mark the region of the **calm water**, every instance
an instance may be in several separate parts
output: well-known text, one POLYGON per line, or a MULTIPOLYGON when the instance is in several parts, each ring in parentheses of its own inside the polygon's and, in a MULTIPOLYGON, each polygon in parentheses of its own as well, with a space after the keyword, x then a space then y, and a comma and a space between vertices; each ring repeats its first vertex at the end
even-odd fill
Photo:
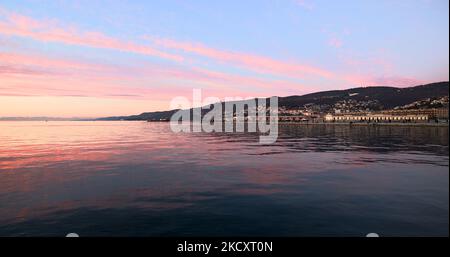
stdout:
POLYGON ((168 123, 119 122, 0 122, 0 236, 63 236, 69 232, 75 232, 83 236, 281 236, 362 236, 372 231, 387 236, 449 236, 449 169, 448 128, 315 126, 284 125, 280 127, 280 137, 275 145, 259 145, 257 134, 172 134, 168 123))

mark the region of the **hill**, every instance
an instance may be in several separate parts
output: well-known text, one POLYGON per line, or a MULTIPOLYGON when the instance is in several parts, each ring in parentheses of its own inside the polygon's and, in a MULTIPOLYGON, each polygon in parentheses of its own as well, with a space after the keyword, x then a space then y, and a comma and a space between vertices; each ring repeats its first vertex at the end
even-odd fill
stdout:
POLYGON ((448 96, 449 92, 449 82, 440 82, 429 84, 406 88, 386 87, 364 87, 341 90, 327 91, 309 94, 301 96, 294 96, 284 97, 279 99, 279 106, 284 106, 288 109, 303 106, 308 104, 319 105, 327 105, 331 106, 343 101, 348 100, 359 102, 370 102, 378 106, 379 109, 391 109, 396 107, 405 105, 428 98, 435 98, 448 96))
MULTIPOLYGON (((339 109, 344 109, 347 111, 352 111, 352 109, 375 110, 381 110, 392 109, 408 105, 428 99, 439 99, 444 98, 448 99, 449 91, 449 81, 404 88, 390 87, 363 87, 341 90, 326 91, 297 96, 279 97, 279 106, 288 109, 309 108, 321 112, 327 112, 339 109)), ((169 111, 147 112, 137 115, 100 118, 100 120, 168 120, 176 110, 169 111)))

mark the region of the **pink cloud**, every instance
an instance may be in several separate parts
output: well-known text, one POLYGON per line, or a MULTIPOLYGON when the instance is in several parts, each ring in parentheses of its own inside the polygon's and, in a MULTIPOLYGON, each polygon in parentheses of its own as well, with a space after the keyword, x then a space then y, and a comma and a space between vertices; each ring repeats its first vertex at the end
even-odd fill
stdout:
MULTIPOLYGON (((284 62, 262 56, 219 50, 196 43, 179 42, 167 39, 152 39, 155 43, 164 47, 180 50, 190 53, 196 54, 222 62, 227 63, 258 72, 283 75, 295 78, 302 78, 307 74, 313 75, 334 81, 343 81, 351 84, 345 87, 358 85, 373 86, 381 85, 400 86, 408 86, 420 84, 423 80, 394 75, 393 65, 389 62, 387 57, 382 53, 368 60, 361 60, 345 57, 343 61, 350 66, 350 76, 347 72, 337 73, 333 73, 316 67, 284 62), (373 74, 382 74, 380 75, 358 75, 358 69, 370 67, 373 74), (353 70, 354 74, 351 74, 353 70)), ((283 81, 272 81, 271 87, 277 87, 282 84, 286 90, 289 87, 300 90, 296 93, 308 92, 311 88, 302 87, 298 83, 294 83, 283 81)), ((343 43, 340 39, 333 37, 329 43, 334 47, 341 48, 343 43)), ((226 81, 231 83, 236 82, 228 75, 226 81)), ((253 79, 251 84, 258 84, 257 80, 253 79)), ((259 86, 264 87, 267 82, 263 82, 259 86)), ((246 79, 240 78, 239 81, 243 82, 246 79)), ((293 92, 291 89, 286 91, 293 92)))
POLYGON ((17 65, 26 66, 32 66, 47 67, 62 69, 82 69, 98 71, 107 67, 96 64, 91 64, 87 62, 82 62, 78 61, 50 58, 46 56, 37 55, 33 54, 26 54, 10 53, 0 52, 0 64, 6 65, 7 64, 11 66, 17 65))
POLYGON ((382 85, 406 87, 409 86, 414 86, 426 83, 424 80, 422 80, 410 77, 406 77, 388 76, 382 76, 380 77, 375 77, 371 79, 371 82, 375 85, 382 85))
POLYGON ((12 66, 0 65, 0 73, 1 75, 16 74, 47 74, 44 72, 42 72, 38 70, 24 67, 16 67, 12 66))
POLYGON ((84 32, 74 28, 63 28, 53 21, 41 21, 25 16, 1 10, 0 13, 4 16, 4 20, 0 22, 0 33, 8 35, 28 37, 41 41, 56 42, 67 44, 84 46, 98 48, 110 49, 140 54, 147 55, 170 60, 173 61, 181 61, 184 59, 180 56, 163 52, 148 46, 136 44, 132 42, 119 40, 108 36, 98 32, 84 32))
MULTIPOLYGON (((127 72, 110 67, 43 57, 39 56, 0 53, 0 62, 3 66, 1 72, 10 75, 38 75, 69 75, 77 73, 73 79, 79 79, 89 77, 98 81, 102 76, 106 80, 110 77, 125 79, 132 79, 124 73, 139 74, 146 76, 153 75, 161 79, 174 78, 184 80, 189 80, 215 87, 229 88, 235 86, 241 86, 241 91, 256 91, 286 88, 295 89, 302 88, 298 83, 278 80, 267 80, 198 69, 184 70, 169 68, 162 68, 154 67, 141 69, 127 70, 127 72), (83 73, 78 73, 80 69, 83 73), (95 76, 89 75, 95 73, 95 76)), ((59 42, 67 44, 78 45, 99 48, 111 49, 153 56, 176 61, 182 61, 183 57, 172 54, 168 54, 157 49, 131 42, 127 42, 109 37, 99 32, 84 32, 74 28, 63 28, 57 22, 48 20, 39 20, 0 9, 0 13, 5 17, 0 22, 0 34, 28 37, 41 41, 59 42)), ((297 76, 303 73, 310 73, 328 75, 328 73, 312 67, 291 64, 273 60, 266 57, 227 52, 203 47, 190 49, 193 51, 211 57, 218 58, 223 61, 227 61, 247 67, 255 67, 254 69, 261 72, 273 71, 297 76)))
POLYGON ((182 93, 191 94, 191 87, 208 87, 210 92, 221 92, 220 95, 234 96, 232 94, 240 96, 245 93, 263 93, 278 94, 284 90, 306 91, 303 86, 295 82, 255 78, 197 68, 190 68, 147 63, 143 63, 133 66, 121 66, 91 63, 88 61, 84 61, 56 58, 34 54, 0 53, 0 82, 2 86, 0 90, 0 95, 44 95, 61 96, 72 95, 100 97, 137 97, 169 99, 182 93))
MULTIPOLYGON (((28 37, 37 40, 131 52, 174 61, 176 65, 152 65, 147 63, 139 67, 121 67, 113 65, 104 65, 83 61, 61 59, 29 54, 0 53, 0 95, 78 95, 82 96, 130 98, 138 97, 168 100, 177 95, 190 95, 192 87, 201 87, 220 96, 247 95, 253 94, 266 95, 283 95, 287 92, 297 94, 313 92, 316 88, 310 84, 308 88, 295 81, 287 78, 301 79, 310 78, 324 80, 335 86, 340 83, 358 83, 357 85, 408 85, 420 81, 390 74, 395 74, 384 57, 379 54, 373 59, 373 63, 385 68, 382 72, 378 70, 364 73, 358 70, 362 65, 350 66, 350 73, 348 70, 336 73, 309 65, 279 60, 264 56, 218 49, 197 43, 183 42, 167 39, 150 39, 157 47, 166 48, 204 57, 218 62, 259 73, 276 75, 286 77, 282 79, 270 79, 232 74, 196 67, 185 67, 186 63, 181 55, 168 53, 152 47, 110 37, 102 33, 90 31, 85 32, 75 28, 64 28, 54 21, 40 20, 0 10, 0 34, 28 37), (354 74, 378 74, 360 76, 354 74)), ((335 39, 330 42, 336 47, 342 46, 342 41, 335 39)), ((359 63, 358 60, 348 62, 359 63)), ((191 64, 196 63, 193 59, 191 64)))
POLYGON ((348 75, 344 77, 348 82, 358 86, 386 86, 403 87, 414 86, 426 83, 426 81, 414 78, 409 77, 393 76, 385 76, 363 75, 348 75))
POLYGON ((305 75, 313 75, 328 78, 334 75, 329 71, 312 66, 295 63, 276 60, 268 57, 244 53, 221 50, 209 47, 198 43, 180 42, 168 39, 155 39, 150 37, 146 37, 158 45, 167 48, 180 50, 185 52, 199 55, 221 62, 234 65, 253 71, 261 73, 266 73, 280 75, 295 78, 304 78, 305 75))
POLYGON ((343 44, 342 40, 339 39, 335 37, 333 37, 329 39, 328 44, 333 47, 336 48, 340 48, 344 45, 343 44))
POLYGON ((309 10, 313 10, 315 6, 314 5, 310 0, 295 0, 295 3, 299 6, 305 9, 309 10))

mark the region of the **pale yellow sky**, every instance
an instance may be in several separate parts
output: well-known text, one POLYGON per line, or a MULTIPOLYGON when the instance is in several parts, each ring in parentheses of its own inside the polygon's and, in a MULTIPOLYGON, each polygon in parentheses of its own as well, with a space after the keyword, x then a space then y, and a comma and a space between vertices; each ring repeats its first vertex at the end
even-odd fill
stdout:
POLYGON ((22 96, 0 96, 0 117, 30 117, 37 116, 60 117, 97 117, 138 114, 143 112, 150 111, 168 110, 170 102, 166 101, 159 101, 144 99, 130 99, 83 97, 72 97, 22 96))

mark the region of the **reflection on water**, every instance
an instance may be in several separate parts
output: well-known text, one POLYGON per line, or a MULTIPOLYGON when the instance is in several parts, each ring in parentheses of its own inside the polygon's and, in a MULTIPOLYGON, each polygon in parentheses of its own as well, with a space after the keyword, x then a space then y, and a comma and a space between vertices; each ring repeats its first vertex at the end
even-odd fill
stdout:
POLYGON ((441 127, 347 126, 343 125, 329 126, 280 125, 278 143, 271 145, 258 145, 259 136, 254 133, 213 133, 173 134, 168 123, 123 122, 0 122, 0 236, 61 236, 73 231, 83 236, 153 236, 158 235, 195 236, 252 236, 361 236, 371 232, 393 236, 448 235, 449 191, 449 171, 448 128, 441 127))

